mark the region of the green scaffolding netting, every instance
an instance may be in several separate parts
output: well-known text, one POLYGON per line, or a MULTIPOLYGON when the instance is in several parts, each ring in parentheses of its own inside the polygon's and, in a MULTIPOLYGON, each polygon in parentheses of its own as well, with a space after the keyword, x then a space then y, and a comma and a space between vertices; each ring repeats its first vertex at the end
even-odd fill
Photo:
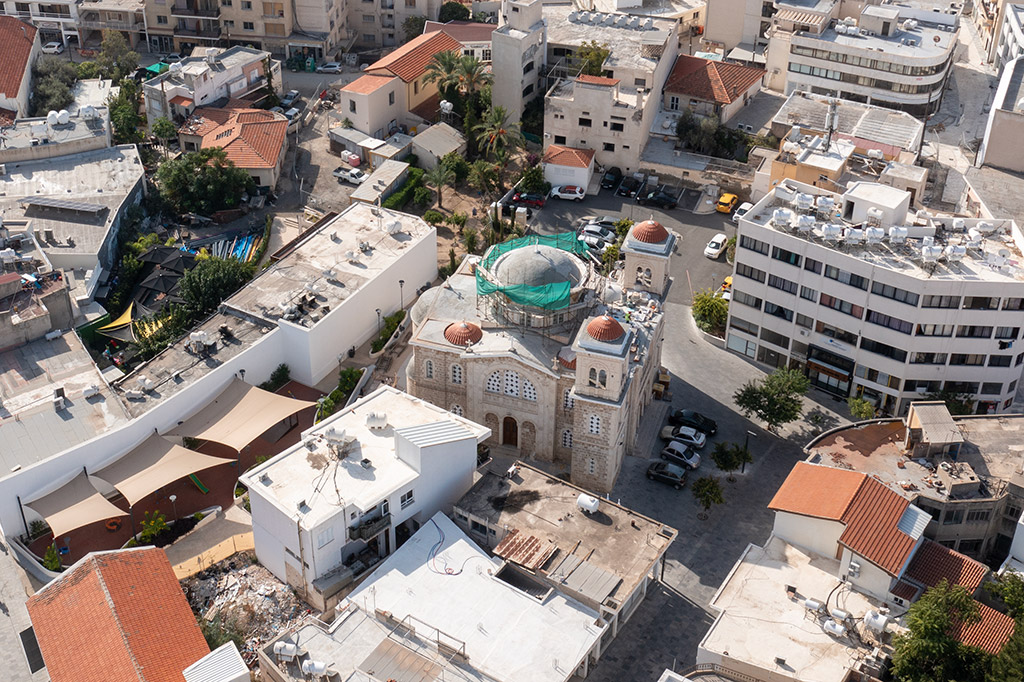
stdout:
POLYGON ((511 240, 495 245, 488 250, 476 271, 477 296, 500 293, 517 304, 549 310, 564 308, 570 305, 571 282, 554 283, 540 286, 518 285, 500 286, 486 279, 482 274, 482 270, 489 271, 491 267, 501 256, 510 251, 527 246, 546 245, 579 255, 587 253, 589 248, 578 239, 574 233, 569 232, 548 236, 532 235, 511 240))

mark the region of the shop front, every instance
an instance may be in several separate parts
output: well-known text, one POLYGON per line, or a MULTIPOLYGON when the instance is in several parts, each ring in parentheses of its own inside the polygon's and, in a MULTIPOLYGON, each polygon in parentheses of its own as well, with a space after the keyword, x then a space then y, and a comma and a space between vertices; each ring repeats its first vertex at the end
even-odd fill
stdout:
POLYGON ((806 369, 811 385, 834 395, 845 398, 849 395, 852 375, 855 365, 853 360, 816 346, 810 344, 806 369))

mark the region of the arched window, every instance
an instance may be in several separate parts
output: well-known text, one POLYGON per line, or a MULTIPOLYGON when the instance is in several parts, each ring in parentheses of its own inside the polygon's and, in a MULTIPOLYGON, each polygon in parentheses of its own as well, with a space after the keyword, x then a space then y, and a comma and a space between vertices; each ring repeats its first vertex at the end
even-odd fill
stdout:
POLYGON ((520 393, 520 379, 518 373, 512 370, 506 370, 505 375, 504 392, 506 395, 518 397, 520 393))
POLYGON ((565 389, 563 396, 563 405, 564 409, 571 410, 574 406, 574 398, 572 394, 571 389, 565 389))
POLYGON ((537 394, 536 387, 527 379, 523 379, 523 397, 525 400, 537 402, 537 394))
POLYGON ((433 371, 433 364, 431 360, 427 360, 424 364, 424 370, 425 378, 429 379, 433 379, 434 374, 433 371))
POLYGON ((592 434, 599 435, 601 432, 601 418, 597 415, 590 415, 589 420, 589 432, 592 434))
POLYGON ((646 268, 644 271, 644 279, 649 282, 651 280, 652 276, 652 272, 650 268, 646 268))
POLYGON ((463 373, 462 369, 460 365, 451 365, 451 383, 456 384, 462 384, 463 380, 463 373))
POLYGON ((561 441, 562 447, 571 449, 572 447, 573 438, 572 431, 567 429, 562 432, 561 441))
POLYGON ((462 406, 457 404, 453 404, 449 411, 453 414, 460 417, 464 416, 464 412, 462 406))
POLYGON ((601 388, 605 388, 607 385, 607 372, 604 370, 600 370, 598 377, 598 384, 601 388))
POLYGON ((598 387, 598 377, 596 368, 591 367, 589 371, 588 384, 591 387, 598 387))
POLYGON ((500 371, 495 371, 488 377, 486 385, 486 391, 494 393, 501 393, 501 375, 500 371))
POLYGON ((642 265, 637 267, 636 276, 636 282, 638 283, 642 283, 643 281, 643 269, 642 265))

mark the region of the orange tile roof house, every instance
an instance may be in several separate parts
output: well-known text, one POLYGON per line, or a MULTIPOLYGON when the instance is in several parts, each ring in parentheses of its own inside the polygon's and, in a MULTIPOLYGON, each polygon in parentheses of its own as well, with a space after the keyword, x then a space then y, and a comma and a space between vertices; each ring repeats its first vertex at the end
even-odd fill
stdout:
POLYGON ((28 107, 32 76, 32 67, 41 49, 37 28, 13 16, 0 16, 0 125, 7 125, 13 122, 15 118, 28 116, 29 112, 28 107))
POLYGON ((411 83, 422 77, 434 55, 447 51, 461 51, 461 44, 446 33, 440 31, 418 36, 372 64, 365 69, 366 73, 382 75, 388 74, 400 77, 405 83, 411 83))
POLYGON ((579 186, 586 190, 594 173, 595 163, 595 150, 551 144, 544 152, 542 159, 545 180, 555 186, 564 185, 579 186))
POLYGON ((722 123, 726 122, 745 105, 759 91, 765 70, 757 68, 685 55, 679 55, 663 89, 663 105, 666 109, 682 111, 688 109, 699 115, 717 115, 722 123))
POLYGON ((287 146, 287 131, 289 122, 283 115, 261 109, 230 109, 200 108, 179 128, 179 140, 183 150, 190 151, 206 148, 222 147, 230 161, 250 174, 258 186, 275 187, 279 178, 287 146))
POLYGON ((163 549, 147 548, 90 553, 29 599, 27 607, 51 682, 184 682, 182 671, 210 652, 163 549))

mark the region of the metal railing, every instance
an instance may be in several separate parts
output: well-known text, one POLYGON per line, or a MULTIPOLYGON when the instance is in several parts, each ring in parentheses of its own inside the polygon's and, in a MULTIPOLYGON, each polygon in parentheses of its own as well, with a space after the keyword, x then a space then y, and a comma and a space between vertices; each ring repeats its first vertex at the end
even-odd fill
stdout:
POLYGON ((738 682, 760 682, 759 678, 732 670, 721 665, 720 664, 698 664, 685 669, 681 671, 674 671, 679 675, 685 678, 698 673, 712 673, 735 680, 738 682))
POLYGON ((391 514, 385 514, 379 518, 366 522, 354 527, 349 527, 349 536, 351 540, 366 540, 372 538, 390 525, 391 519, 391 514))
POLYGON ((171 16, 207 18, 215 18, 219 17, 221 13, 219 8, 211 9, 200 9, 188 7, 181 7, 175 6, 170 8, 171 16))

